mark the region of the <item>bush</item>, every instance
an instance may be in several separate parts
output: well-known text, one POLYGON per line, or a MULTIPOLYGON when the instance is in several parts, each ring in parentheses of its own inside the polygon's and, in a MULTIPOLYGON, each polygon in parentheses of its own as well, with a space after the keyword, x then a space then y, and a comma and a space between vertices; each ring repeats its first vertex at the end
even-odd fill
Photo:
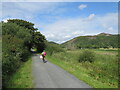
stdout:
POLYGON ((46 50, 49 55, 53 55, 51 54, 59 52, 64 52, 64 49, 60 47, 60 45, 48 43, 46 43, 46 50))
POLYGON ((80 55, 79 58, 79 62, 84 62, 88 61, 89 62, 93 62, 94 60, 94 56, 95 58, 94 52, 88 50, 84 50, 80 55))
POLYGON ((22 51, 22 54, 20 55, 21 59, 21 61, 25 62, 26 61, 27 61, 31 54, 26 46, 22 51))
POLYGON ((12 37, 11 35, 3 35, 2 50, 3 48, 2 53, 2 72, 3 86, 7 85, 4 83, 7 82, 9 76, 10 76, 20 67, 21 63, 20 59, 21 59, 19 54, 23 53, 22 52, 21 50, 23 43, 24 42, 20 39, 16 37, 12 37))
POLYGON ((30 54, 30 51, 28 49, 29 47, 25 44, 27 43, 31 40, 32 36, 29 31, 29 30, 19 26, 17 24, 13 23, 2 23, 2 41, 3 39, 2 44, 2 84, 3 82, 2 86, 5 87, 7 86, 6 83, 11 76, 18 70, 21 65, 22 65, 23 61, 27 61, 29 59, 27 59, 30 54))

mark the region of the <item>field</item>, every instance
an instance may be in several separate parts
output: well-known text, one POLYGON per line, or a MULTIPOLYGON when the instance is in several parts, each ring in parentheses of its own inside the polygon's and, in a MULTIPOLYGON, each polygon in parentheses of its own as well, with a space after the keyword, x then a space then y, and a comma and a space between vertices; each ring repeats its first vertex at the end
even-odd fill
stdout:
POLYGON ((117 88, 118 86, 118 50, 100 49, 92 49, 90 50, 90 49, 88 50, 94 53, 94 61, 92 62, 79 62, 80 55, 82 54, 84 50, 76 50, 63 52, 53 53, 52 55, 48 55, 47 58, 48 60, 57 65, 61 67, 78 78, 78 79, 82 80, 91 86, 95 88, 117 88))

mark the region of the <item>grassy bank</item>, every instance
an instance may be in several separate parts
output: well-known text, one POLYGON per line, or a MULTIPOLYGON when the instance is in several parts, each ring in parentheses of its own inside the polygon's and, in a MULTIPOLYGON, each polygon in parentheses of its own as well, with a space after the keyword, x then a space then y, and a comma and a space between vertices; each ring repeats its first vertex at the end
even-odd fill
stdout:
POLYGON ((118 84, 118 76, 116 75, 118 75, 117 71, 118 73, 117 58, 117 51, 114 52, 114 53, 110 51, 100 50, 101 51, 97 50, 93 50, 95 53, 95 61, 93 63, 85 62, 78 62, 79 56, 83 51, 84 50, 78 50, 74 51, 67 51, 66 53, 64 52, 56 53, 50 56, 49 54, 47 57, 47 59, 53 63, 61 67, 78 78, 78 79, 82 80, 91 86, 95 88, 117 88, 118 84))
POLYGON ((32 59, 31 58, 26 62, 24 63, 18 71, 19 72, 17 72, 12 76, 10 80, 8 80, 8 84, 7 88, 32 88, 33 86, 32 80, 32 76, 31 72, 32 70, 31 69, 32 65, 31 67, 32 63, 32 59))

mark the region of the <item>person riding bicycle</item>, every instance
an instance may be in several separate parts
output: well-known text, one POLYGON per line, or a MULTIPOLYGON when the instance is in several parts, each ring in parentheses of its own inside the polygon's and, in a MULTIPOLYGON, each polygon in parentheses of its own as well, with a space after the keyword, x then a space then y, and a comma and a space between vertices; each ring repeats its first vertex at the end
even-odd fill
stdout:
POLYGON ((45 50, 44 50, 41 55, 42 55, 43 59, 44 64, 45 62, 45 58, 46 54, 45 50))

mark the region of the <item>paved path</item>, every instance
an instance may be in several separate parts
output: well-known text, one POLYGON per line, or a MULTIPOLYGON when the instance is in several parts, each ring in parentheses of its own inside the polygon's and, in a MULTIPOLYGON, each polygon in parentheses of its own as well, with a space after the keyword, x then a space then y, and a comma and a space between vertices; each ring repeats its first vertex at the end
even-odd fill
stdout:
POLYGON ((44 61, 40 60, 39 55, 34 54, 32 58, 32 68, 33 78, 34 88, 90 88, 90 86, 89 86, 83 82, 79 80, 72 75, 67 72, 59 67, 53 64, 48 61, 49 62, 44 63, 42 62, 44 61))

